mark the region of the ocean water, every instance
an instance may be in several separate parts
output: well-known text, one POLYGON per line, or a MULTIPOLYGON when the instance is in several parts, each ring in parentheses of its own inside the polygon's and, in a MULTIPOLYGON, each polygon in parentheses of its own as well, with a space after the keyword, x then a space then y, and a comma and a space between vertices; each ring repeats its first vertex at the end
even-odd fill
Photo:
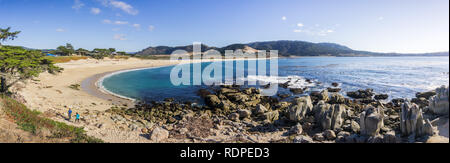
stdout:
MULTIPOLYGON (((278 59, 278 76, 259 76, 249 75, 247 73, 257 71, 253 68, 248 68, 248 64, 255 61, 237 61, 238 62, 245 62, 245 78, 241 78, 234 76, 235 80, 258 81, 268 81, 276 83, 281 83, 290 82, 289 87, 296 88, 308 87, 306 93, 313 91, 319 91, 328 87, 331 87, 331 83, 335 82, 339 83, 342 89, 341 93, 345 95, 346 91, 354 91, 360 89, 372 88, 377 93, 385 93, 390 95, 390 99, 395 98, 413 98, 416 92, 420 92, 432 90, 442 85, 449 85, 449 57, 307 57, 303 58, 288 58, 278 59), (306 82, 306 79, 311 79, 313 83, 306 82)), ((168 67, 152 68, 133 71, 126 71, 105 77, 102 81, 103 88, 108 91, 118 95, 139 100, 152 101, 156 101, 171 97, 179 101, 184 101, 201 102, 201 99, 196 95, 198 89, 210 87, 205 85, 199 86, 188 85, 174 86, 170 80, 170 73, 173 66, 168 67)), ((289 90, 279 87, 279 93, 289 93, 289 90)), ((202 69, 212 63, 195 63, 202 65, 202 69)), ((198 77, 199 74, 194 73, 194 77, 198 77)), ((226 81, 231 81, 231 78, 227 78, 226 81)), ((266 65, 270 65, 268 60, 266 65)))

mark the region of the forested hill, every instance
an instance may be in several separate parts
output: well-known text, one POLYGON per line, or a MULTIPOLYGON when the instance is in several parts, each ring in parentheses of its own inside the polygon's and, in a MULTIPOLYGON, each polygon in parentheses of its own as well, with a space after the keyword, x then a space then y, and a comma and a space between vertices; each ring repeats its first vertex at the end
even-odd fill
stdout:
MULTIPOLYGON (((214 49, 224 53, 225 50, 249 49, 250 48, 257 50, 279 50, 279 55, 286 56, 309 56, 330 55, 347 54, 353 52, 353 50, 347 47, 336 44, 326 43, 313 43, 301 41, 273 41, 269 42, 257 42, 246 44, 235 44, 220 48, 214 47, 210 47, 206 45, 202 45, 202 52, 209 50, 214 49)), ((185 50, 188 52, 192 52, 192 44, 187 46, 171 47, 166 46, 150 47, 143 50, 137 53, 137 55, 166 55, 171 53, 176 50, 185 50)))
MULTIPOLYGON (((257 42, 245 44, 235 44, 220 48, 212 47, 202 44, 202 52, 213 49, 220 51, 223 55, 225 50, 232 50, 243 49, 244 51, 267 50, 265 51, 274 50, 278 50, 280 56, 447 56, 450 54, 447 52, 430 53, 416 54, 386 53, 380 53, 354 50, 348 47, 342 45, 331 43, 314 43, 302 41, 270 41, 266 42, 257 42)), ((192 44, 187 46, 171 47, 166 46, 150 47, 143 50, 135 54, 138 55, 144 56, 148 55, 167 55, 171 53, 176 50, 184 50, 188 52, 193 52, 192 44)))

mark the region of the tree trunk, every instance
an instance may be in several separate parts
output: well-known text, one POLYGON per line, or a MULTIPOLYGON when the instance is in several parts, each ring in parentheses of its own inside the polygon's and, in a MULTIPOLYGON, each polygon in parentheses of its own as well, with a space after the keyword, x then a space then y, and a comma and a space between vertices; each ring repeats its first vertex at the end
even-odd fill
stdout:
POLYGON ((6 79, 5 77, 0 77, 0 86, 1 84, 0 89, 0 93, 2 94, 7 92, 7 88, 6 79))

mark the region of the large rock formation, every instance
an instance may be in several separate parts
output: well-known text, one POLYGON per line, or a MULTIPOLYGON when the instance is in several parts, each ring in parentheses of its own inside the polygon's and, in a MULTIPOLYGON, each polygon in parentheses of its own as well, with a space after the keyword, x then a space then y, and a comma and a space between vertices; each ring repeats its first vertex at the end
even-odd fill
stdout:
POLYGON ((215 95, 207 95, 205 99, 205 103, 209 106, 211 107, 215 107, 219 105, 221 102, 221 100, 215 95))
POLYGON ((408 101, 407 101, 401 105, 400 126, 403 137, 404 136, 418 137, 426 135, 433 135, 433 132, 431 124, 427 119, 426 124, 423 119, 422 109, 420 109, 418 105, 414 104, 412 104, 408 101))
POLYGON ((328 109, 331 105, 322 100, 320 101, 314 106, 313 110, 315 119, 317 120, 321 119, 323 115, 328 109))
POLYGON ((318 101, 321 101, 328 102, 329 98, 329 94, 327 89, 324 90, 320 92, 316 91, 317 92, 313 92, 309 95, 313 96, 311 97, 318 101))
POLYGON ((250 110, 244 109, 240 109, 239 111, 238 109, 239 117, 244 118, 250 118, 250 117, 252 113, 250 110))
POLYGON ((374 136, 378 135, 380 130, 384 125, 383 118, 384 120, 384 114, 383 109, 384 108, 380 107, 375 108, 375 107, 369 105, 365 110, 365 111, 361 113, 360 118, 360 131, 362 135, 370 136, 374 136))
POLYGON ((389 95, 385 94, 377 94, 379 95, 375 95, 374 98, 377 100, 385 100, 389 98, 389 95))
POLYGON ((279 111, 277 110, 269 112, 268 112, 264 114, 265 119, 269 121, 269 122, 273 122, 279 119, 279 111))
POLYGON ((254 110, 255 114, 259 116, 260 116, 267 112, 268 110, 264 105, 260 104, 259 105, 258 104, 254 110))
POLYGON ((344 119, 346 115, 346 109, 344 105, 337 105, 339 104, 332 105, 326 104, 322 101, 320 101, 315 108, 314 111, 317 123, 319 123, 321 126, 323 130, 334 130, 342 127, 343 123, 344 123, 344 119))
POLYGON ((310 96, 304 96, 306 97, 302 97, 295 99, 294 105, 290 107, 288 111, 289 113, 289 119, 292 121, 299 121, 304 118, 306 114, 311 112, 313 109, 312 101, 311 100, 310 96))
POLYGON ((449 115, 449 88, 444 86, 441 87, 436 89, 436 95, 431 97, 429 100, 429 109, 432 113, 440 115, 449 115))
POLYGON ((373 94, 374 96, 373 89, 367 89, 365 90, 359 90, 352 92, 347 92, 347 96, 351 97, 352 98, 359 99, 372 98, 373 94))
POLYGON ((330 104, 345 104, 346 100, 344 96, 340 94, 336 93, 333 93, 331 96, 330 100, 329 101, 330 104))
POLYGON ((155 141, 157 142, 167 139, 169 135, 169 132, 166 130, 160 127, 156 127, 152 132, 150 136, 150 139, 155 141))
POLYGON ((416 98, 422 98, 429 99, 431 97, 436 95, 436 92, 435 91, 432 91, 428 92, 422 92, 416 93, 416 98))

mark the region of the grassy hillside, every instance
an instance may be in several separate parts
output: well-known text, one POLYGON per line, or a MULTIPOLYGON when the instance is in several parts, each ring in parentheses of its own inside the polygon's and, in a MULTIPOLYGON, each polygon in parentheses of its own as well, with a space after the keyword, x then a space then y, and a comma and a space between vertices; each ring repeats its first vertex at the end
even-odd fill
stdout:
POLYGON ((49 57, 45 57, 47 58, 53 62, 54 63, 64 63, 72 61, 87 59, 90 57, 84 56, 63 56, 53 57, 47 56, 49 57))
POLYGON ((20 129, 31 133, 35 135, 46 133, 45 137, 52 142, 56 141, 59 142, 84 143, 102 143, 103 141, 99 139, 86 135, 85 131, 81 128, 73 126, 68 125, 64 123, 55 121, 48 118, 43 117, 41 113, 37 111, 33 111, 29 109, 24 105, 9 97, 4 95, 0 95, 0 108, 18 125, 20 129))

